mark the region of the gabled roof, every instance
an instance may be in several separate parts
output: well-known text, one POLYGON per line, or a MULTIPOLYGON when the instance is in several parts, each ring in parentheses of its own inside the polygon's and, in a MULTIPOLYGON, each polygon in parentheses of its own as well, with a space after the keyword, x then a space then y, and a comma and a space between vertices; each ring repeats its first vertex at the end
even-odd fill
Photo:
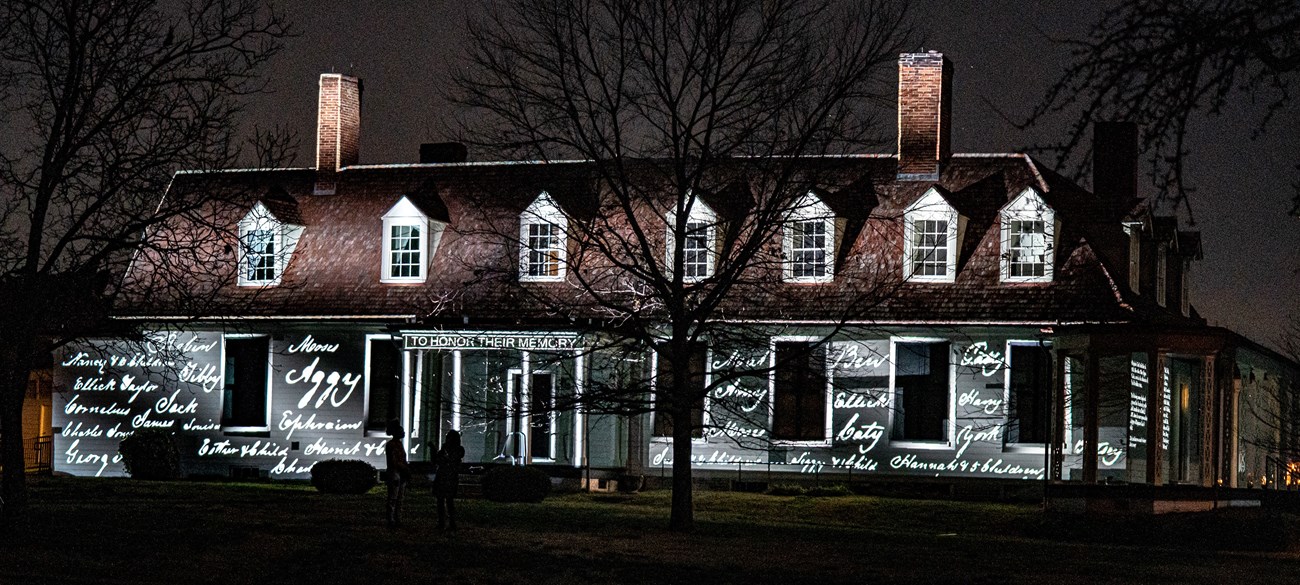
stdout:
MULTIPOLYGON (((1139 304, 1125 298, 1110 276, 1116 263, 1105 258, 1108 242, 1123 237, 1121 221, 1132 208, 1129 202, 1102 201, 1022 155, 956 155, 949 160, 934 183, 898 181, 894 156, 811 157, 799 161, 802 177, 844 223, 833 282, 820 284, 783 283, 779 272, 750 274, 721 307, 721 317, 750 320, 834 320, 850 318, 883 322, 968 323, 1071 323, 1124 321, 1147 318, 1139 304), (1040 192, 1061 223, 1053 282, 1004 285, 999 281, 1000 236, 997 212, 1029 186, 1040 192), (902 282, 902 212, 933 186, 967 219, 957 274, 953 283, 902 282)), ((566 163, 434 164, 347 167, 334 175, 335 195, 312 195, 317 173, 311 170, 178 173, 168 197, 192 192, 223 193, 228 201, 249 203, 276 187, 284 192, 277 209, 307 226, 279 286, 254 291, 231 286, 211 291, 230 314, 289 318, 337 316, 387 318, 398 314, 428 321, 501 320, 516 322, 602 317, 600 310, 578 308, 564 316, 533 302, 528 287, 566 287, 565 283, 519 283, 513 268, 518 250, 483 237, 487 232, 508 233, 526 207, 544 190, 572 217, 594 217, 601 212, 591 163, 566 163), (397 286, 381 283, 381 216, 404 195, 430 217, 448 223, 424 284, 397 286)), ((731 178, 722 189, 701 196, 722 215, 740 213, 753 203, 745 183, 731 178)), ((130 297, 119 309, 123 314, 166 315, 181 311, 164 296, 130 297)), ((137 277, 148 278, 149 263, 143 263, 137 277)))
POLYGON ((296 200, 278 186, 272 186, 265 195, 257 199, 277 221, 286 224, 303 226, 303 220, 296 200))

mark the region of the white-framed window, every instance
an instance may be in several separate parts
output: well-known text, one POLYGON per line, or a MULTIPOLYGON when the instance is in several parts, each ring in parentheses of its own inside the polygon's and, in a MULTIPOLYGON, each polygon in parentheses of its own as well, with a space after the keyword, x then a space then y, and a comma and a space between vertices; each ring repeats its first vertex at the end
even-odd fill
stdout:
POLYGON ((951 448, 955 425, 955 403, 953 392, 955 373, 951 351, 951 344, 948 340, 927 338, 896 338, 891 340, 890 392, 892 405, 890 415, 890 442, 905 444, 920 448, 951 448))
POLYGON ((366 377, 365 381, 366 401, 366 431, 375 433, 384 432, 388 422, 394 420, 403 421, 404 383, 403 379, 406 359, 401 348, 401 337, 371 334, 366 336, 366 377))
POLYGON ((791 210, 783 231, 783 279, 788 282, 815 283, 833 281, 834 271, 835 217, 829 208, 814 193, 808 193, 799 199, 791 210))
MULTIPOLYGON (((707 344, 702 342, 691 345, 689 355, 685 356, 687 373, 687 386, 684 390, 694 396, 690 420, 692 441, 703 442, 705 435, 705 428, 709 423, 706 390, 711 386, 710 350, 707 344)), ((652 438, 661 439, 671 439, 674 435, 674 422, 671 417, 670 406, 661 389, 668 384, 672 375, 673 363, 668 357, 667 346, 661 344, 654 349, 651 361, 654 410, 651 423, 652 438)))
POLYGON ((233 334, 222 337, 223 370, 221 426, 223 431, 234 432, 257 432, 269 430, 270 422, 270 400, 271 354, 268 335, 233 334))
POLYGON ((547 192, 542 192, 521 215, 519 239, 520 243, 520 261, 519 280, 529 282, 561 281, 565 278, 567 255, 567 235, 568 219, 547 192))
MULTIPOLYGON (((715 212, 701 200, 689 194, 686 196, 691 203, 681 244, 683 255, 681 269, 684 282, 696 282, 712 276, 716 254, 717 222, 715 212)), ((666 251, 666 262, 669 267, 673 266, 675 246, 675 228, 677 220, 674 213, 670 213, 667 222, 668 227, 666 251)))
POLYGON ((279 251, 282 246, 282 237, 279 229, 255 229, 247 232, 241 238, 245 250, 244 275, 246 283, 273 283, 278 281, 282 272, 279 260, 279 251))
POLYGON ((831 440, 831 378, 826 344, 820 343, 821 338, 797 336, 780 336, 771 338, 769 350, 770 418, 770 435, 772 440, 784 444, 829 445, 831 440))
POLYGON ((936 189, 932 188, 904 211, 904 276, 907 280, 930 282, 953 282, 955 278, 959 234, 962 218, 936 189))
POLYGON ((1055 238, 1056 230, 1054 212, 1034 189, 1028 188, 1001 210, 1001 281, 1006 282, 1050 282, 1053 277, 1055 238))
POLYGON ((238 256, 238 285, 243 286, 271 286, 279 284, 303 227, 280 222, 260 200, 238 224, 239 251, 238 256))
POLYGON ((1005 444, 1009 446, 1041 450, 1044 445, 1050 442, 1051 424, 1050 418, 1052 394, 1053 362, 1050 344, 1029 340, 1008 340, 1006 347, 1006 367, 1004 371, 1005 397, 1007 422, 1004 435, 1005 444))
POLYGON ((436 249, 445 225, 442 221, 432 220, 407 198, 403 196, 382 218, 382 257, 380 282, 397 284, 406 283, 421 283, 426 281, 431 257, 436 249))

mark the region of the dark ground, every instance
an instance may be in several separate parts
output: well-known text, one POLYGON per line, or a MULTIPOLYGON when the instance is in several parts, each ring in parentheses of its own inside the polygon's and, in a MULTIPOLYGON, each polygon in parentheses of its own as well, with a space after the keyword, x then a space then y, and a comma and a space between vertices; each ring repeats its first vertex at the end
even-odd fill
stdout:
POLYGON ((1150 519, 1089 521, 1043 514, 1037 506, 892 499, 860 496, 816 498, 716 492, 697 493, 697 530, 688 536, 666 532, 668 491, 631 496, 580 494, 554 496, 539 505, 461 501, 462 528, 453 535, 434 531, 431 495, 413 490, 406 509, 407 526, 392 532, 384 527, 382 489, 360 496, 330 496, 293 484, 160 483, 115 479, 37 478, 32 485, 32 512, 23 525, 6 526, 0 553, 0 584, 84 583, 566 583, 965 583, 1294 583, 1300 580, 1300 555, 1295 552, 1249 552, 1220 550, 1226 548, 1292 548, 1296 517, 1252 510, 1150 519))

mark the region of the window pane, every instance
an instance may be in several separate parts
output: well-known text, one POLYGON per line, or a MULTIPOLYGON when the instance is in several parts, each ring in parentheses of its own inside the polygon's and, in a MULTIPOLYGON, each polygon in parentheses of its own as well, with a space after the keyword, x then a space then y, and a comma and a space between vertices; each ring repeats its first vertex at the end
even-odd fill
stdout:
POLYGON ((397 341, 385 339, 370 339, 370 359, 368 375, 369 387, 369 400, 367 420, 367 428, 384 429, 388 421, 400 418, 401 400, 401 352, 397 346, 397 341))
POLYGON ((390 263, 389 276, 393 278, 418 278, 422 276, 422 255, 420 249, 420 227, 413 225, 393 225, 390 231, 390 263))
MULTIPOLYGON (((706 347, 702 344, 698 344, 691 351, 688 358, 687 371, 688 378, 686 391, 695 402, 691 411, 692 430, 691 435, 695 439, 703 436, 703 424, 706 360, 706 347)), ((671 383, 672 364, 665 349, 661 346, 657 351, 658 359, 658 366, 656 378, 656 399, 653 428, 653 435, 657 437, 673 437, 673 422, 670 415, 668 400, 665 393, 671 383)))
POLYGON ((776 363, 772 431, 772 438, 778 440, 804 440, 818 441, 826 439, 826 363, 824 347, 802 342, 781 342, 776 344, 776 363))
POLYGON ((687 226, 687 232, 683 241, 683 275, 688 278, 706 278, 710 275, 709 238, 709 226, 703 222, 689 222, 687 226))
POLYGON ((1011 372, 1007 437, 1007 443, 1048 443, 1048 414, 1051 385, 1051 354, 1049 348, 1035 345, 1012 345, 1010 353, 1010 364, 1011 372))
POLYGON ((1045 220, 1033 220, 1013 219, 1008 222, 1007 260, 1008 264, 1008 273, 1011 277, 1024 278, 1045 276, 1050 247, 1047 238, 1045 220))
POLYGON ((531 457, 549 459, 555 457, 551 450, 552 426, 552 420, 554 404, 554 377, 549 373, 533 373, 531 377, 529 418, 530 422, 529 441, 531 457))
POLYGON ((264 282, 276 280, 278 272, 275 234, 274 230, 251 230, 244 235, 245 243, 247 269, 245 277, 248 281, 264 282))
POLYGON ((948 244, 948 221, 944 220, 913 220, 911 274, 918 276, 947 276, 949 255, 948 244))
POLYGON ((891 437, 897 440, 938 441, 946 440, 950 399, 949 374, 949 344, 945 342, 932 343, 896 343, 895 356, 894 416, 891 437))
POLYGON ((829 239, 825 220, 796 221, 790 225, 791 235, 791 248, 788 252, 791 263, 791 273, 794 278, 820 278, 828 275, 827 254, 829 239))
POLYGON ((252 338, 226 338, 225 343, 225 361, 222 426, 242 426, 263 427, 267 425, 266 408, 267 373, 269 364, 269 337, 256 337, 252 338))
POLYGON ((527 248, 525 274, 532 277, 554 277, 560 275, 560 261, 562 257, 560 246, 561 239, 559 225, 547 223, 535 223, 527 225, 527 235, 525 244, 527 248))

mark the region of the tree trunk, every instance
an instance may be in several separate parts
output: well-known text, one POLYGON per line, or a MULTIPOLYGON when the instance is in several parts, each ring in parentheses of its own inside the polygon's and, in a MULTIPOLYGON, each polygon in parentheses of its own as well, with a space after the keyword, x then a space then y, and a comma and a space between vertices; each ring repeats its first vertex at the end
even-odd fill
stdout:
POLYGON ((692 454, 692 429, 691 403, 686 400, 676 400, 673 406, 673 464, 671 510, 669 529, 678 532, 690 532, 693 528, 693 499, 691 454, 692 454))

